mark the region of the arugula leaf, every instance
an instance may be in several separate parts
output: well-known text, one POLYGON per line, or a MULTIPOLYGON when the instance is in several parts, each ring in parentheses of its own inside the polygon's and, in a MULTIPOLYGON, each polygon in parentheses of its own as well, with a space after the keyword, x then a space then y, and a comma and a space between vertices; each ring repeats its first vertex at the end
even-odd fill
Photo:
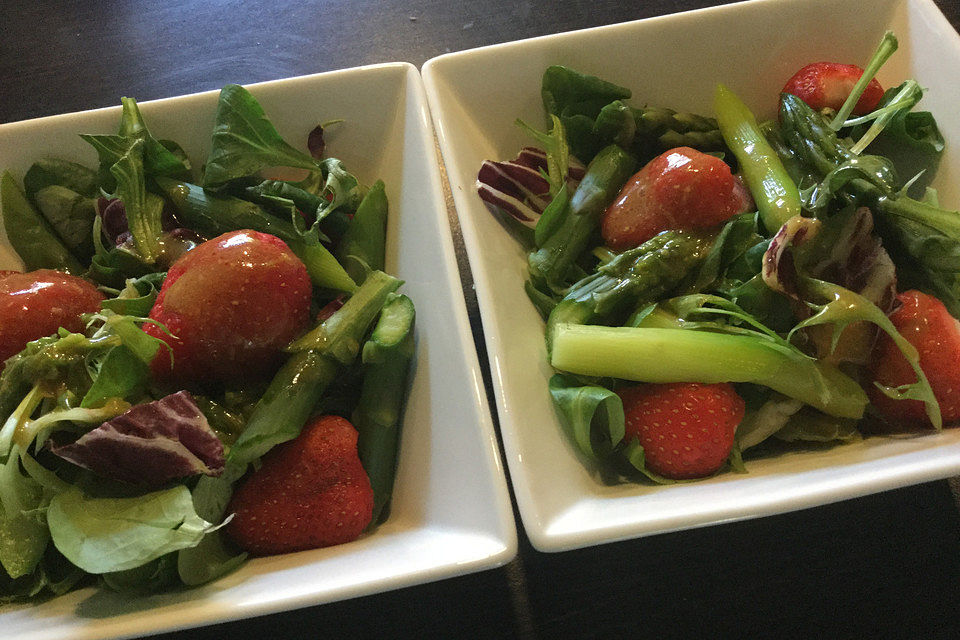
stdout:
MULTIPOLYGON (((630 98, 630 90, 603 80, 597 77, 581 73, 563 66, 554 65, 547 68, 542 76, 541 95, 547 113, 560 119, 564 127, 571 153, 582 162, 587 163, 609 142, 596 132, 596 121, 605 107, 615 101, 630 98)), ((611 117, 617 115, 608 110, 603 119, 602 127, 608 134, 611 117)))
POLYGON ((176 566, 176 556, 173 552, 137 567, 120 571, 102 574, 104 584, 112 590, 122 593, 139 593, 144 594, 156 592, 173 584, 177 579, 176 566))
MULTIPOLYGON (((171 141, 159 141, 150 134, 137 104, 133 98, 121 97, 122 111, 119 133, 114 135, 83 134, 79 136, 94 147, 99 157, 101 179, 108 176, 111 167, 125 155, 133 144, 139 141, 143 144, 143 159, 145 174, 152 176, 164 176, 183 179, 190 179, 190 164, 179 145, 171 141)), ((108 180, 100 186, 108 191, 112 191, 112 184, 108 180)))
MULTIPOLYGON (((161 243, 163 202, 160 197, 148 192, 146 183, 147 177, 189 177, 189 167, 178 154, 168 148, 149 133, 135 100, 128 98, 121 98, 123 113, 118 135, 80 135, 83 139, 95 147, 100 160, 101 187, 107 191, 113 191, 123 202, 128 225, 139 257, 147 264, 153 264, 162 253, 161 243)), ((180 148, 170 144, 176 151, 180 148)))
MULTIPOLYGON (((925 189, 935 177, 944 149, 945 143, 934 116, 928 111, 911 111, 909 107, 896 110, 883 129, 869 144, 866 148, 870 153, 888 158, 893 162, 900 177, 906 181, 920 175, 919 179, 912 183, 906 195, 919 200, 923 195, 925 189)), ((896 98, 907 86, 907 82, 899 86, 888 89, 878 105, 877 112, 890 107, 896 98)), ((866 123, 852 129, 851 137, 855 139, 862 138, 868 129, 866 123)), ((917 86, 915 99, 911 103, 916 102, 923 93, 917 86)))
POLYGON ((368 270, 383 270, 385 262, 386 231, 388 206, 384 183, 379 179, 370 189, 362 201, 348 227, 339 248, 338 257, 353 280, 361 283, 368 270), (362 261, 362 265, 356 261, 362 261))
POLYGON ((138 278, 127 279, 125 287, 117 297, 107 299, 101 302, 101 308, 109 310, 120 315, 134 316, 143 318, 147 317, 159 293, 165 274, 161 272, 149 274, 138 278))
POLYGON ((24 188, 28 197, 33 199, 36 193, 46 187, 56 185, 64 187, 89 198, 95 198, 100 195, 99 185, 96 171, 79 164, 57 158, 42 158, 31 165, 24 176, 24 188))
POLYGON ((593 120, 598 116, 602 108, 613 101, 630 98, 632 91, 591 75, 584 74, 563 66, 554 65, 547 68, 542 76, 541 96, 547 113, 559 116, 585 115, 593 120))
POLYGON ((777 439, 787 442, 796 442, 800 441, 821 443, 834 442, 849 442, 859 440, 863 438, 857 428, 857 421, 828 415, 808 407, 804 407, 789 419, 785 426, 774 434, 777 439))
POLYGON ((360 184, 358 178, 347 170, 342 162, 336 158, 327 158, 319 163, 326 178, 320 196, 323 205, 316 212, 315 226, 327 216, 340 207, 352 202, 360 197, 360 184))
POLYGON ((196 514, 189 490, 183 485, 154 492, 142 496, 122 498, 98 498, 86 496, 77 486, 52 498, 47 514, 51 537, 58 550, 72 563, 87 572, 97 574, 133 569, 174 551, 195 546, 213 526, 196 514))
POLYGON ((254 97, 244 88, 234 83, 223 87, 220 93, 211 149, 205 167, 203 187, 219 187, 234 179, 252 175, 265 168, 276 166, 300 168, 314 172, 319 170, 319 165, 312 157, 296 149, 284 141, 254 97))
MULTIPOLYGON (((666 478, 650 470, 645 463, 645 451, 637 438, 632 438, 619 453, 632 470, 638 471, 644 476, 655 483, 663 485, 676 484, 684 481, 680 481, 666 478)), ((629 468, 623 470, 629 472, 629 468)))
MULTIPOLYGON (((194 586, 207 583, 239 567, 249 554, 243 553, 236 553, 230 549, 222 538, 219 530, 208 533, 197 546, 181 550, 177 555, 177 568, 181 580, 185 585, 194 586)), ((195 509, 200 516, 210 521, 222 518, 233 492, 232 483, 243 474, 246 464, 228 465, 221 477, 203 476, 198 482, 193 492, 193 498, 195 509)))

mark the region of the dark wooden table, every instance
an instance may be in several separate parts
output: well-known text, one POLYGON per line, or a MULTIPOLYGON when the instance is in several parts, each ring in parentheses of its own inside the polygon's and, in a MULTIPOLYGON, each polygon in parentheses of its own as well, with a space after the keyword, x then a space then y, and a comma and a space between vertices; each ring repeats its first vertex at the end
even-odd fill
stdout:
MULTIPOLYGON (((165 638, 531 638, 960 638, 960 517, 956 482, 939 481, 795 513, 557 554, 536 553, 521 534, 519 557, 506 567, 412 588, 296 611, 161 636, 165 638)), ((115 104, 122 94, 145 100, 218 88, 228 82, 247 83, 400 59, 418 65, 439 54, 483 45, 721 4, 715 0, 559 0, 555 2, 492 0, 481 4, 433 0, 355 0, 244 2, 237 0, 104 0, 100 1, 4 0, 0 7, 0 123, 115 104)), ((476 337, 482 331, 456 221, 451 211, 465 293, 476 337)), ((960 28, 960 1, 937 0, 956 28, 960 28)), ((482 365, 487 365, 482 341, 477 341, 482 365)))

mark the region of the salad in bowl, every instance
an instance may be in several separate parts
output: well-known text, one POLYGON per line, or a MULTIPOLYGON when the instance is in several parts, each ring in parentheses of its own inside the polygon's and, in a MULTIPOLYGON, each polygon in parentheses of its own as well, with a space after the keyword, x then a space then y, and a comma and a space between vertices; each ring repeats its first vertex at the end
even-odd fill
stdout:
POLYGON ((545 133, 518 121, 534 141, 513 160, 485 160, 478 173, 477 191, 527 251, 526 294, 545 321, 546 355, 554 372, 548 389, 562 427, 583 461, 604 480, 670 484, 748 469, 751 455, 794 447, 823 447, 871 436, 939 430, 960 420, 956 363, 960 360, 957 212, 942 207, 930 186, 945 146, 934 115, 916 107, 925 90, 913 79, 885 89, 873 77, 899 45, 888 32, 865 67, 813 60, 785 81, 776 120, 758 122, 748 105, 722 83, 715 86, 712 114, 682 113, 660 105, 633 106, 629 89, 567 67, 551 65, 542 76, 541 94, 549 125, 545 133))
POLYGON ((4 361, 0 378, 0 601, 13 601, 60 594, 93 581, 122 592, 143 593, 204 584, 235 569, 250 556, 273 555, 346 543, 374 529, 387 517, 396 465, 400 423, 415 340, 413 301, 398 291, 403 282, 384 272, 388 205, 382 180, 366 186, 337 159, 325 155, 324 126, 319 124, 301 146, 283 140, 256 99, 239 84, 221 89, 209 152, 203 167, 193 167, 178 143, 153 136, 135 101, 124 97, 118 133, 80 136, 97 151, 98 167, 52 157, 37 158, 21 178, 6 172, 0 178, 0 206, 7 240, 25 269, 0 272, 0 347, 4 361))

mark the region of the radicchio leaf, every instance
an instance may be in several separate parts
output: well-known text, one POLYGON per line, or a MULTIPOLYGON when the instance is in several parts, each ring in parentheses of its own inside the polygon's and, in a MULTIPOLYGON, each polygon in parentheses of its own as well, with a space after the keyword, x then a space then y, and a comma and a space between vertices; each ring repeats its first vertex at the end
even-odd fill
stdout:
POLYGON ((103 477, 139 485, 160 486, 171 480, 199 474, 219 476, 225 467, 223 445, 188 392, 181 391, 152 402, 135 406, 123 414, 104 423, 71 444, 51 447, 53 453, 103 477))
POLYGON ((317 126, 309 133, 308 138, 307 145, 312 157, 318 160, 322 160, 325 149, 324 130, 323 124, 317 126))
MULTIPOLYGON (((797 303, 797 308, 807 305, 806 317, 789 332, 787 339, 791 339, 798 331, 827 326, 828 330, 820 339, 820 349, 835 359, 841 336, 848 327, 870 323, 887 333, 907 360, 917 377, 917 382, 895 389, 881 387, 881 391, 893 398, 923 400, 931 423, 939 430, 942 425, 940 409, 929 383, 919 364, 919 355, 915 347, 901 335, 882 309, 867 297, 838 284, 811 277, 809 273, 812 266, 803 262, 803 244, 815 242, 821 230, 821 221, 796 216, 787 221, 771 241, 762 261, 762 278, 770 288, 785 294, 797 303)), ((869 289, 881 293, 886 290, 886 285, 873 283, 869 289)), ((881 270, 888 271, 887 267, 880 265, 881 270)))
MULTIPOLYGON (((478 173, 477 186, 478 194, 484 201, 501 209, 527 226, 534 228, 540 215, 551 201, 550 184, 545 175, 548 166, 547 155, 544 151, 533 147, 524 147, 515 160, 501 162, 484 160, 478 173)), ((586 168, 574 159, 570 157, 567 175, 568 192, 572 192, 583 177, 586 168)))

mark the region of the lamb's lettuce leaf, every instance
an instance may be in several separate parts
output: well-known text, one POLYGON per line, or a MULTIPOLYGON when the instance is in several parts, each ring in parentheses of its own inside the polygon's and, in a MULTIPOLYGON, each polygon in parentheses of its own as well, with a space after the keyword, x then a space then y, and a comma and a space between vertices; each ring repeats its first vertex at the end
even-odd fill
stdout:
POLYGON ((143 565, 169 553, 197 545, 206 533, 215 527, 196 514, 190 492, 184 485, 133 497, 90 497, 76 487, 54 497, 47 511, 47 518, 53 543, 70 562, 87 572, 97 574, 129 570, 143 565))
POLYGON ((573 376, 556 374, 550 379, 549 386, 550 393, 561 419, 561 423, 568 436, 584 456, 596 462, 600 461, 609 456, 615 446, 621 442, 625 433, 625 420, 622 402, 614 392, 601 386, 583 383, 573 376))
POLYGON ((266 168, 273 167, 287 167, 304 169, 314 172, 319 171, 319 165, 311 156, 298 150, 285 142, 267 117, 263 109, 249 91, 239 85, 231 84, 223 87, 220 93, 210 153, 205 166, 203 186, 213 188, 221 186, 232 180, 253 175, 266 168))

